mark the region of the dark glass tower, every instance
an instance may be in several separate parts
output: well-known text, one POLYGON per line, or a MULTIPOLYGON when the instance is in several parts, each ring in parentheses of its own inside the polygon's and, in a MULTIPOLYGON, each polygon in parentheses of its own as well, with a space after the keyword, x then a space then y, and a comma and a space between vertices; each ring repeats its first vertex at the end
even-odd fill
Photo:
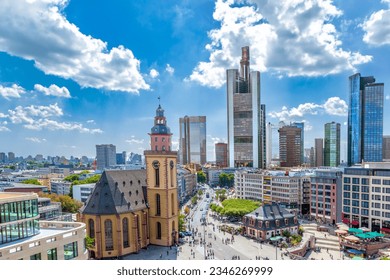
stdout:
POLYGON ((373 76, 365 77, 361 77, 360 72, 349 77, 349 94, 348 129, 348 164, 352 165, 363 161, 378 162, 382 161, 383 118, 384 88, 384 83, 375 83, 375 79, 373 76))

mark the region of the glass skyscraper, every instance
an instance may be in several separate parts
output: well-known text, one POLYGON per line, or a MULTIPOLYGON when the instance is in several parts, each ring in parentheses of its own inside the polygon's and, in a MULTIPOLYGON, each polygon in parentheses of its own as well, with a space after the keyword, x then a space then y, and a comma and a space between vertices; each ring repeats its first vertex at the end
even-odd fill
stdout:
POLYGON ((370 162, 378 162, 382 161, 383 118, 384 88, 384 83, 375 83, 375 79, 373 76, 365 77, 361 77, 360 72, 349 77, 349 97, 348 120, 348 165, 352 165, 363 161, 370 162))
POLYGON ((245 166, 259 168, 264 168, 265 160, 265 141, 264 137, 265 127, 265 106, 263 106, 263 114, 260 101, 260 71, 250 71, 250 63, 249 46, 242 47, 242 57, 240 63, 240 70, 236 69, 227 69, 227 117, 228 139, 229 167, 238 167, 245 166))
POLYGON ((193 163, 200 164, 202 165, 206 163, 206 116, 185 116, 184 118, 180 118, 180 133, 179 146, 180 144, 179 153, 179 160, 182 165, 193 163))
POLYGON ((325 134, 324 161, 324 165, 327 166, 336 167, 340 165, 340 124, 338 123, 333 122, 325 124, 325 134))

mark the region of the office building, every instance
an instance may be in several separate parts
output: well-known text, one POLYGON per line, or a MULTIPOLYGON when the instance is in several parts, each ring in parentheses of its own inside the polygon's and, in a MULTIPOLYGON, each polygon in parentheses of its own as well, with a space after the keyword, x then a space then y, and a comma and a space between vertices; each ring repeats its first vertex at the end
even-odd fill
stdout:
POLYGON ((85 241, 86 235, 85 228, 85 224, 77 222, 47 221, 39 220, 40 216, 38 208, 38 195, 33 193, 10 193, 0 193, 0 260, 84 260, 88 259, 88 251, 85 247, 85 241))
POLYGON ((323 152, 324 154, 323 147, 323 138, 316 138, 315 141, 315 166, 317 167, 322 166, 324 165, 323 152))
POLYGON ((310 177, 305 173, 296 172, 266 171, 255 172, 243 170, 239 170, 235 172, 234 181, 236 192, 236 197, 242 199, 259 200, 266 204, 276 202, 293 211, 303 214, 308 214, 310 206, 310 177))
POLYGON ((12 152, 8 152, 8 162, 12 163, 15 162, 15 154, 12 152))
POLYGON ((103 144, 101 145, 96 145, 96 160, 97 164, 96 169, 99 170, 103 170, 112 166, 116 165, 116 146, 111 144, 103 144))
POLYGON ((342 170, 335 168, 322 168, 314 171, 314 174, 310 176, 311 189, 310 210, 310 214, 312 218, 319 222, 330 223, 334 225, 337 223, 341 222, 342 204, 342 170))
POLYGON ((292 125, 290 126, 295 126, 301 129, 301 163, 303 163, 305 162, 304 149, 305 151, 304 146, 304 123, 302 122, 294 122, 290 124, 292 125))
POLYGON ((260 94, 260 71, 250 71, 250 58, 249 47, 247 46, 242 48, 242 57, 240 63, 240 70, 236 69, 227 69, 227 117, 228 139, 229 167, 240 167, 244 166, 259 168, 264 168, 265 157, 263 143, 265 142, 263 132, 265 129, 265 111, 263 115, 261 111, 260 94))
POLYGON ((179 123, 180 123, 179 152, 180 163, 184 165, 194 163, 202 165, 206 163, 206 116, 185 116, 184 118, 180 118, 179 123))
POLYGON ((301 128, 294 126, 284 126, 279 129, 279 149, 280 167, 296 167, 302 165, 301 156, 301 128))
POLYGON ((378 162, 382 161, 383 121, 384 83, 375 83, 375 79, 373 76, 365 77, 361 77, 360 72, 349 77, 349 96, 348 119, 348 145, 347 149, 348 157, 348 164, 350 166, 363 161, 370 162, 378 162))
POLYGON ((216 165, 217 166, 221 168, 227 167, 228 163, 228 147, 226 143, 216 143, 215 146, 216 165))
POLYGON ((121 152, 123 153, 116 153, 116 164, 118 164, 122 165, 126 164, 126 162, 127 156, 126 151, 121 152))
POLYGON ((324 141, 325 139, 324 152, 324 165, 327 166, 336 167, 340 165, 340 124, 338 123, 333 122, 325 124, 325 134, 324 141))
POLYGON ((7 157, 5 153, 4 152, 0 152, 0 163, 6 163, 7 159, 7 157))
POLYGON ((390 161, 390 136, 383 136, 383 149, 382 147, 383 153, 383 161, 390 161))
POLYGON ((357 166, 345 168, 343 176, 343 200, 342 221, 352 227, 366 227, 372 231, 381 232, 386 234, 390 234, 390 163, 387 162, 373 163, 364 162, 363 166, 357 166))

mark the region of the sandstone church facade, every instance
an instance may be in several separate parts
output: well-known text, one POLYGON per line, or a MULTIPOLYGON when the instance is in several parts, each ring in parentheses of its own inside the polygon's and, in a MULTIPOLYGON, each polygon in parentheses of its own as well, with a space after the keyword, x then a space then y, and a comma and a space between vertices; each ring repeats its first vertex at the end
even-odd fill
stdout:
POLYGON ((172 246, 178 241, 179 211, 176 172, 177 152, 171 150, 171 133, 166 121, 163 110, 159 104, 154 121, 154 125, 149 133, 150 137, 151 149, 144 152, 146 169, 142 170, 110 170, 104 171, 85 205, 80 211, 80 220, 86 224, 87 236, 93 238, 94 243, 90 251, 90 257, 96 259, 120 258, 125 255, 138 252, 149 245, 172 246))

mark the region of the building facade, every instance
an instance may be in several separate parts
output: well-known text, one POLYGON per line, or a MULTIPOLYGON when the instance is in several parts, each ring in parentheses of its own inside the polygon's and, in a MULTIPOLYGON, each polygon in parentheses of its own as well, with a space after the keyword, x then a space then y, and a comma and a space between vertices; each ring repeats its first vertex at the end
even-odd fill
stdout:
POLYGON ((363 161, 370 162, 378 162, 382 161, 383 121, 384 83, 375 83, 375 79, 373 76, 365 77, 361 77, 360 72, 349 77, 349 96, 348 119, 348 145, 347 149, 348 157, 348 164, 350 166, 363 161))
POLYGON ((112 166, 116 165, 116 146, 111 144, 103 144, 101 145, 96 145, 96 169, 99 170, 103 170, 112 166))
POLYGON ((280 167, 296 167, 302 165, 301 156, 301 128, 294 126, 284 126, 279 129, 279 149, 280 167))
POLYGON ((225 143, 216 143, 215 146, 216 165, 216 167, 223 168, 228 166, 228 145, 225 143))
POLYGON ((263 126, 265 123, 265 113, 262 118, 260 98, 260 71, 250 71, 250 60, 249 47, 247 46, 242 48, 242 57, 240 63, 240 70, 236 69, 227 69, 227 116, 228 138, 229 167, 247 167, 264 168, 263 165, 265 154, 263 154, 265 142, 263 131, 263 126))
POLYGON ((116 170, 104 171, 98 183, 81 211, 80 218, 87 224, 87 234, 96 241, 91 251, 91 257, 99 259, 114 258, 119 258, 124 255, 138 252, 149 245, 171 246, 178 242, 178 216, 179 212, 176 169, 177 152, 171 151, 171 135, 170 130, 167 126, 164 111, 159 104, 150 134, 151 149, 144 152, 145 157, 146 169, 138 170, 116 170))
POLYGON ((275 172, 257 172, 251 171, 239 170, 235 172, 235 179, 236 197, 243 199, 259 200, 267 204, 274 202, 276 202, 293 211, 304 214, 308 214, 310 205, 310 180, 309 176, 303 173, 275 172))
POLYGON ((40 217, 38 201, 38 195, 31 193, 0 193, 0 260, 87 260, 88 254, 84 240, 86 236, 85 231, 85 224, 74 222, 39 221, 40 217))
POLYGON ((341 222, 342 204, 342 170, 335 168, 322 168, 314 171, 314 173, 310 179, 311 185, 310 214, 315 220, 333 224, 341 222))
POLYGON ((383 153, 383 160, 386 161, 390 161, 390 136, 383 136, 383 149, 382 147, 383 153))
POLYGON ((179 144, 180 145, 179 152, 180 163, 183 165, 194 163, 202 165, 206 163, 206 116, 185 116, 179 120, 180 127, 180 131, 179 144))
POLYGON ((324 145, 323 144, 323 138, 316 138, 315 141, 315 166, 318 167, 322 166, 324 165, 323 152, 324 154, 323 149, 324 145))
POLYGON ((340 124, 338 123, 333 122, 325 124, 325 134, 324 141, 325 139, 324 152, 324 164, 325 166, 336 167, 340 165, 340 124))
POLYGON ((360 166, 346 168, 343 177, 343 200, 342 221, 352 227, 364 227, 368 228, 372 231, 381 232, 388 234, 390 233, 390 163, 365 163, 360 166))

